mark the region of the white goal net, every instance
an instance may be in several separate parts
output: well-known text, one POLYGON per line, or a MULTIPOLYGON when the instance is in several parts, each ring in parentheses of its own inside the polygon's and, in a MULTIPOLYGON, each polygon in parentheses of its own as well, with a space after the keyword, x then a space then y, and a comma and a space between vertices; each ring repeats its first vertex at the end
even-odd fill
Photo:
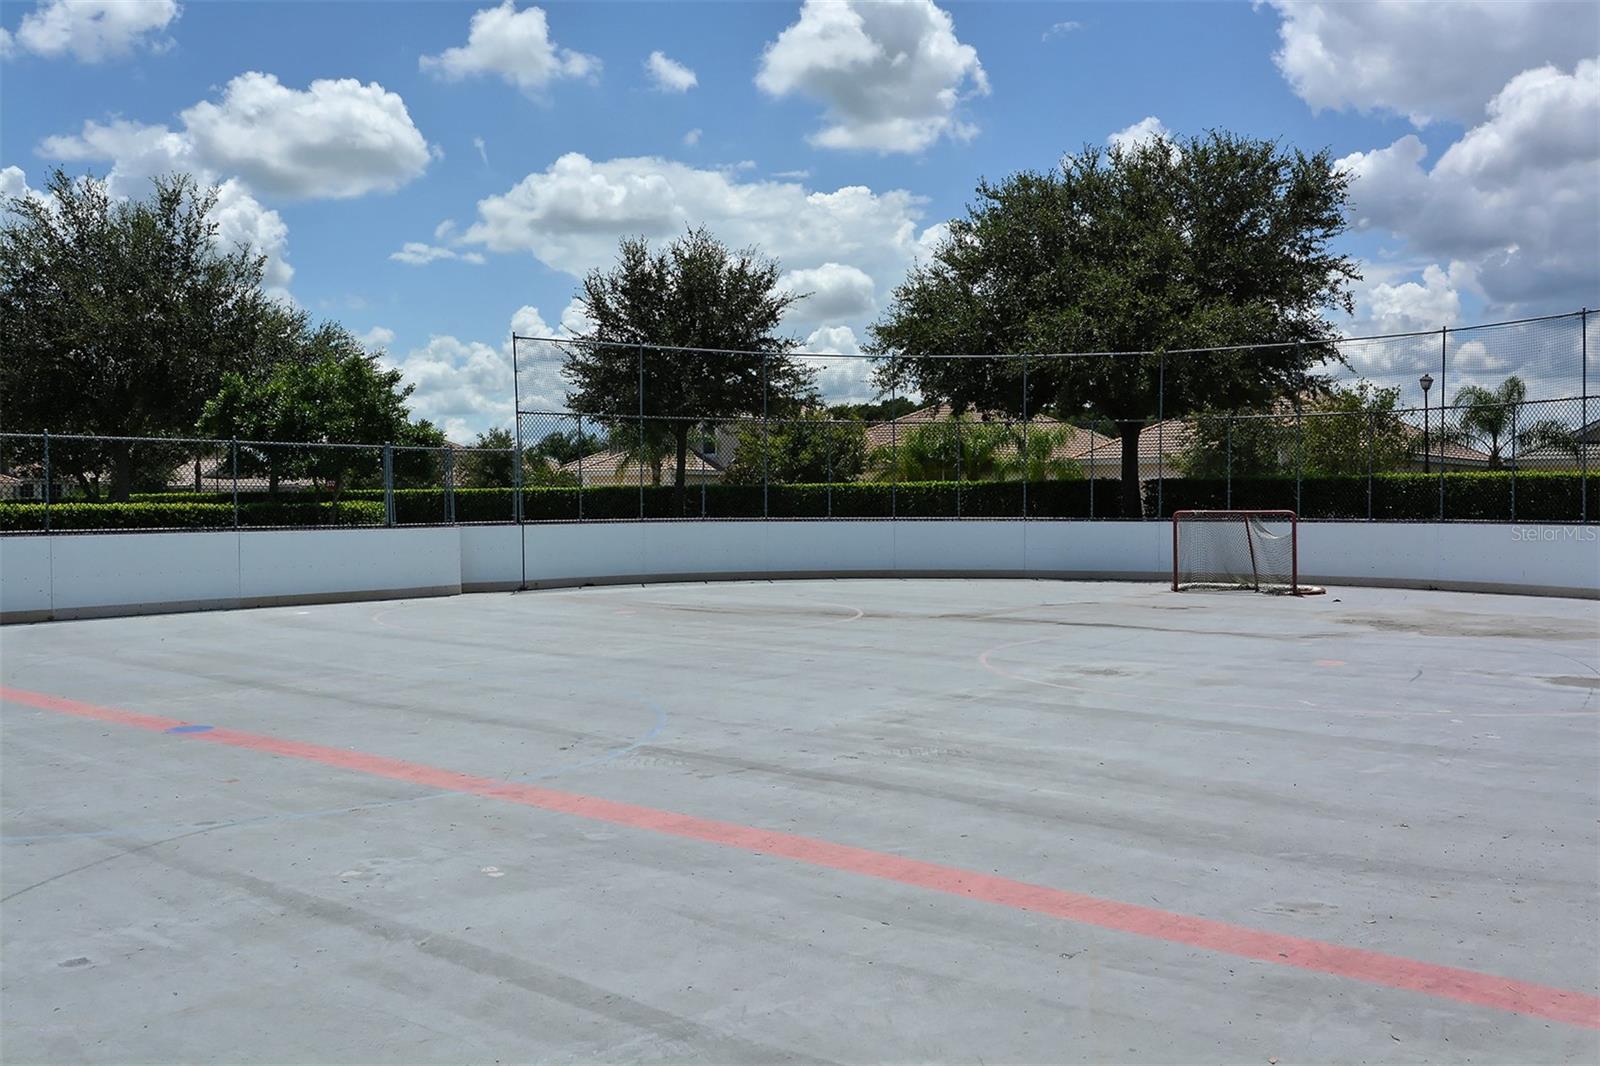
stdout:
POLYGON ((1210 510, 1174 512, 1173 521, 1173 590, 1240 590, 1301 595, 1323 591, 1319 588, 1298 583, 1298 527, 1295 513, 1283 510, 1210 510))

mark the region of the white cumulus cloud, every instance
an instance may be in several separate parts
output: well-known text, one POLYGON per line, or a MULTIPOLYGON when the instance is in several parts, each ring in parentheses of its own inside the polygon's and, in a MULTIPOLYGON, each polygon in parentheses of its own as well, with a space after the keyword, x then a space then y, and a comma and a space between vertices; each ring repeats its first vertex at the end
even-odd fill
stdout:
POLYGON ((1428 148, 1414 134, 1401 137, 1387 147, 1345 157, 1338 164, 1353 173, 1352 203, 1356 228, 1387 230, 1402 239, 1411 254, 1437 262, 1462 261, 1495 312, 1528 308, 1569 310, 1600 289, 1600 258, 1594 253, 1600 228, 1600 153, 1600 59, 1581 60, 1569 74, 1549 65, 1518 74, 1489 102, 1483 122, 1469 129, 1428 167, 1428 148))
POLYGON ((529 251, 548 265, 575 275, 613 260, 618 238, 631 233, 666 240, 702 223, 733 247, 756 244, 794 271, 830 262, 852 265, 883 282, 886 268, 897 274, 917 251, 923 200, 899 189, 878 194, 865 186, 846 186, 831 192, 809 191, 800 183, 759 180, 741 181, 734 171, 698 168, 656 157, 635 157, 596 162, 579 153, 567 153, 544 170, 530 174, 506 192, 479 201, 478 218, 462 239, 497 252, 529 251))
POLYGON ((1340 0, 1336 2, 1270 1, 1282 19, 1276 63, 1296 93, 1315 109, 1388 111, 1403 115, 1419 126, 1436 119, 1475 122, 1486 102, 1516 75, 1547 63, 1567 68, 1594 51, 1600 32, 1600 6, 1578 3, 1504 2, 1500 0, 1439 0, 1427 3, 1397 3, 1386 0, 1340 0))
POLYGON ((471 252, 461 253, 447 247, 428 244, 424 242, 405 242, 400 250, 390 254, 389 259, 410 265, 419 266, 441 260, 458 260, 474 264, 482 264, 485 260, 481 253, 471 252))
POLYGON ((364 84, 354 79, 316 80, 304 91, 282 85, 274 75, 249 72, 233 78, 219 103, 204 101, 181 113, 198 157, 217 170, 237 173, 265 192, 294 197, 348 197, 395 189, 421 175, 432 158, 428 145, 412 121, 402 98, 375 82, 364 84))
POLYGON ((898 3, 875 3, 862 0, 806 0, 796 21, 765 48, 756 82, 763 91, 777 98, 797 94, 819 99, 826 107, 825 125, 809 139, 819 147, 917 153, 943 137, 964 140, 976 134, 976 127, 960 118, 959 107, 965 97, 989 93, 989 82, 975 49, 957 39, 952 18, 930 0, 904 0, 898 3))
POLYGON ((45 0, 23 17, 14 36, 0 30, 0 54, 23 50, 49 58, 67 55, 87 64, 128 55, 139 48, 163 51, 171 42, 158 34, 178 17, 180 10, 176 0, 45 0))
MULTIPOLYGON (((513 366, 509 338, 498 346, 448 335, 433 335, 426 344, 403 354, 387 353, 382 361, 386 367, 399 369, 405 382, 415 387, 409 401, 414 414, 440 425, 450 440, 469 444, 476 433, 495 427, 511 428, 513 421, 513 366)), ((520 386, 524 411, 557 411, 565 407, 565 386, 559 374, 562 353, 555 346, 518 344, 522 361, 520 386)), ((509 331, 526 336, 557 336, 572 332, 564 324, 560 331, 550 328, 536 308, 524 305, 512 315, 509 331)), ((393 341, 393 334, 378 327, 368 335, 385 334, 383 345, 393 341)))
POLYGON ((181 112, 182 130, 118 119, 105 123, 87 120, 78 134, 46 137, 39 147, 40 155, 64 161, 113 160, 115 178, 138 179, 175 170, 238 175, 259 192, 295 198, 342 198, 395 189, 421 175, 433 156, 400 97, 375 83, 364 84, 352 79, 314 81, 306 91, 283 86, 274 75, 248 71, 230 81, 220 102, 204 101, 181 112))
POLYGON ((661 50, 652 51, 645 62, 645 67, 657 89, 664 92, 683 93, 696 86, 698 82, 696 73, 688 67, 668 57, 661 50))
POLYGON ((825 325, 813 330, 803 341, 803 350, 812 353, 838 353, 836 359, 824 355, 802 355, 801 360, 815 371, 814 382, 827 401, 834 403, 869 402, 877 399, 877 387, 873 380, 875 365, 870 359, 852 358, 861 354, 860 343, 854 331, 847 325, 825 325))
POLYGON ((538 6, 517 10, 514 0, 506 0, 498 6, 477 11, 470 20, 467 45, 450 48, 439 54, 419 58, 420 69, 452 81, 480 75, 495 75, 529 93, 536 93, 558 79, 591 77, 599 73, 601 65, 599 58, 556 45, 551 39, 546 12, 538 6))
POLYGON ((218 197, 212 216, 218 227, 217 241, 226 247, 249 246, 255 253, 266 257, 264 284, 268 294, 285 301, 290 300, 289 286, 294 271, 288 262, 288 228, 278 213, 263 206, 238 179, 229 179, 218 186, 218 197))
POLYGON ((1433 263, 1427 265, 1415 280, 1369 280, 1358 287, 1358 298, 1376 332, 1388 333, 1432 330, 1461 323, 1461 294, 1475 285, 1470 266, 1458 261, 1445 268, 1433 263))
POLYGON ((779 287, 795 294, 805 294, 805 298, 791 307, 788 317, 797 322, 835 321, 846 318, 855 319, 871 314, 876 308, 875 284, 871 276, 857 267, 830 261, 813 268, 788 271, 779 279, 779 287))
POLYGON ((369 349, 387 349, 393 342, 396 336, 393 330, 382 326, 374 326, 365 333, 358 335, 357 340, 365 347, 369 349))
POLYGON ((1171 131, 1155 116, 1148 116, 1123 129, 1113 133, 1108 138, 1108 144, 1127 150, 1158 138, 1171 138, 1171 131))

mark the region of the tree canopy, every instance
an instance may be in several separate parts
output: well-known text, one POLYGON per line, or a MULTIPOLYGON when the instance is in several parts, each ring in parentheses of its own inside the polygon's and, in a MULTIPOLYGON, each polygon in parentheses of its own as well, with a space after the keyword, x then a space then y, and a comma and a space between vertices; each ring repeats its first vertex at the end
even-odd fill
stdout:
POLYGON ((1176 457, 1176 466, 1184 476, 1210 478, 1285 475, 1297 472, 1311 476, 1358 475, 1404 469, 1417 445, 1397 409, 1399 390, 1362 383, 1354 387, 1334 387, 1305 404, 1302 415, 1253 413, 1237 417, 1228 413, 1203 412, 1195 417, 1195 434, 1187 448, 1176 457))
POLYGON ((1349 284, 1360 277, 1350 259, 1329 249, 1343 229, 1349 177, 1336 169, 1327 150, 1311 155, 1224 132, 1182 139, 1157 138, 1131 147, 1086 148, 1048 172, 1025 171, 978 186, 976 199, 927 263, 912 268, 884 316, 869 329, 872 351, 892 357, 879 381, 917 389, 927 402, 948 401, 958 409, 1023 414, 1023 374, 1028 374, 1027 414, 1051 410, 1063 419, 1089 412, 1112 423, 1122 441, 1122 481, 1128 513, 1139 514, 1138 435, 1159 410, 1167 417, 1205 408, 1233 410, 1303 393, 1318 386, 1317 364, 1338 358, 1324 310, 1353 307, 1349 284), (935 356, 968 353, 1156 352, 1227 345, 1263 345, 1223 354, 1056 359, 940 359, 935 356))
MULTIPOLYGON (((101 180, 72 178, 59 169, 51 175, 43 196, 11 197, 0 212, 0 400, 9 430, 128 436, 163 436, 188 430, 227 372, 245 370, 273 356, 273 331, 284 324, 262 289, 264 259, 251 249, 219 247, 215 192, 182 175, 155 179, 151 196, 142 200, 116 200, 101 180)), ((61 449, 58 458, 76 468, 61 471, 84 480, 108 468, 112 498, 125 499, 143 468, 167 462, 171 455, 124 440, 61 449)))
POLYGON ((777 333, 783 313, 803 296, 778 288, 779 265, 753 249, 734 252, 704 229, 692 229, 658 253, 641 237, 621 240, 616 264, 609 271, 596 269, 584 278, 579 299, 593 326, 570 349, 562 369, 573 386, 567 398, 571 409, 609 421, 611 432, 644 436, 644 451, 667 448, 673 459, 676 508, 683 509, 689 435, 698 422, 741 416, 795 413, 812 393, 812 371, 787 354, 798 345, 777 333), (738 355, 679 350, 686 348, 726 349, 760 354, 738 355), (643 388, 641 425, 641 365, 643 388))
MULTIPOLYGON (((412 422, 406 401, 412 391, 398 370, 385 370, 346 329, 333 323, 311 331, 295 348, 304 357, 281 362, 264 374, 227 373, 217 393, 206 403, 198 421, 198 431, 209 436, 261 442, 241 449, 241 473, 265 473, 274 492, 284 476, 309 477, 338 489, 354 480, 370 480, 382 455, 378 448, 318 447, 363 442, 391 443, 406 448, 436 448, 444 444, 443 434, 427 420, 412 422)), ((435 457, 397 451, 393 460, 397 484, 416 479, 434 483, 435 457)))

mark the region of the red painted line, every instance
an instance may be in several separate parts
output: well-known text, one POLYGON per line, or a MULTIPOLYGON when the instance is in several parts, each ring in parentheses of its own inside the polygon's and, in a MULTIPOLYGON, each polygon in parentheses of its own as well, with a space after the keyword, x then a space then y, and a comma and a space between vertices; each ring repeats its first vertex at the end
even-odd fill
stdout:
MULTIPOLYGON (((1600 1029, 1600 997, 1574 991, 1120 902, 803 836, 703 818, 586 795, 477 776, 392 758, 218 727, 205 732, 174 734, 175 739, 228 745, 448 791, 481 796, 606 823, 700 841, 927 889, 1149 938, 1589 1028, 1600 1029)), ((161 732, 190 723, 175 719, 98 706, 51 695, 0 687, 0 699, 54 712, 161 732)))

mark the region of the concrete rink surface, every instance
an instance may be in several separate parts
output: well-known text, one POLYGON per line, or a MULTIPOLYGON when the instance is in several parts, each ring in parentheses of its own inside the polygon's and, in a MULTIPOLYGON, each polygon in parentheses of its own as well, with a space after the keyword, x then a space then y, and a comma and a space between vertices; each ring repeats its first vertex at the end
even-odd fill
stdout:
POLYGON ((1590 601, 1354 588, 1304 600, 1236 593, 1171 593, 1154 585, 1006 580, 843 580, 630 586, 55 623, 3 630, 0 1050, 7 1062, 1584 1062, 1600 1060, 1600 604, 1590 601))

